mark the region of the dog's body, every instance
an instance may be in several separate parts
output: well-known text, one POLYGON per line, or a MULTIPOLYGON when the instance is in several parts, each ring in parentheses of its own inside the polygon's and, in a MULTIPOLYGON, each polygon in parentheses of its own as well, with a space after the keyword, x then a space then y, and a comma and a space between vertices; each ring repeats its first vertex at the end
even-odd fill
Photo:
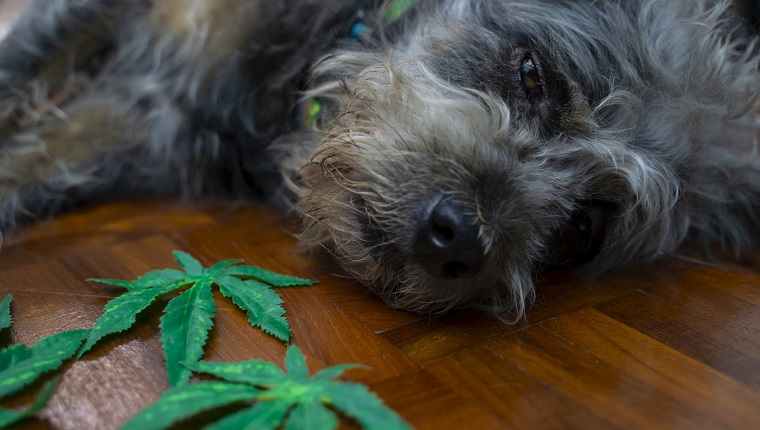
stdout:
POLYGON ((220 194, 250 197, 293 196, 305 222, 304 242, 330 252, 345 270, 372 287, 394 306, 431 313, 462 306, 479 306, 506 318, 519 318, 531 293, 536 272, 558 266, 578 266, 591 273, 671 253, 688 238, 705 245, 717 244, 737 253, 760 243, 760 158, 756 141, 760 127, 756 114, 760 78, 754 38, 724 0, 424 0, 391 2, 347 0, 38 0, 0 48, 0 228, 4 231, 77 203, 139 193, 220 194))

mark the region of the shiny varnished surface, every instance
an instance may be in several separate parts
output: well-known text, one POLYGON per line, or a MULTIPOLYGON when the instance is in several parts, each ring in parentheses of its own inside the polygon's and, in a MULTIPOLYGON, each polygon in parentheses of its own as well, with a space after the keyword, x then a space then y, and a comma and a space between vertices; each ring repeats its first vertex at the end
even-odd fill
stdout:
MULTIPOLYGON (((541 279, 536 303, 522 322, 512 327, 475 312, 459 312, 435 319, 392 310, 358 284, 331 274, 331 267, 296 252, 295 221, 264 207, 217 204, 184 204, 149 201, 95 207, 31 227, 6 239, 0 257, 0 295, 14 293, 12 310, 16 322, 4 341, 32 343, 43 336, 67 329, 91 327, 107 301, 119 293, 117 289, 83 281, 89 277, 132 278, 155 268, 174 267, 171 250, 187 250, 206 264, 232 258, 321 282, 317 287, 281 289, 293 334, 292 342, 304 351, 312 369, 348 362, 367 364, 374 370, 351 370, 346 377, 366 383, 417 428, 755 428, 760 420, 760 264, 756 259, 742 266, 725 263, 719 268, 670 259, 654 267, 585 280, 558 273, 541 279)), ((22 427, 73 429, 117 427, 168 388, 158 336, 158 321, 162 306, 151 307, 136 329, 110 338, 67 368, 57 393, 39 420, 27 421, 22 427)), ((251 328, 231 301, 217 294, 218 312, 205 359, 226 361, 260 358, 281 363, 286 348, 273 338, 251 328)), ((1 401, 3 406, 20 405, 27 397, 1 401)))

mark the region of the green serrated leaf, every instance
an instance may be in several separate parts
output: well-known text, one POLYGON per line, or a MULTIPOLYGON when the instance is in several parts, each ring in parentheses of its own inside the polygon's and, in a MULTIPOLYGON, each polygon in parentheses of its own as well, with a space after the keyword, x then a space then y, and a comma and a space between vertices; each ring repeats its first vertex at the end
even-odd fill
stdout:
POLYGON ((35 398, 32 404, 29 408, 22 412, 7 410, 0 408, 0 428, 3 428, 28 417, 35 415, 44 408, 55 393, 60 377, 60 375, 44 385, 40 392, 35 398))
POLYGON ((229 260, 225 260, 215 264, 208 269, 207 268, 207 273, 213 275, 222 275, 225 269, 229 268, 228 267, 238 263, 242 260, 239 259, 233 259, 229 260))
POLYGON ((177 262, 187 273, 187 275, 194 277, 197 276, 201 276, 204 274, 205 270, 202 264, 196 259, 189 254, 181 251, 175 250, 173 254, 177 262))
POLYGON ((0 303, 0 330, 10 327, 12 323, 12 318, 10 310, 10 306, 12 299, 12 294, 8 294, 0 303))
POLYGON ((308 371, 304 356, 296 346, 290 346, 286 356, 287 379, 262 393, 257 399, 262 402, 286 402, 297 407, 291 412, 292 423, 286 422, 285 428, 297 428, 302 425, 313 425, 317 428, 334 428, 336 424, 335 417, 327 417, 330 412, 323 404, 331 405, 338 411, 354 419, 367 429, 387 429, 394 430, 411 428, 399 416, 385 406, 381 400, 364 386, 357 384, 330 381, 331 378, 338 375, 351 365, 345 365, 326 369, 311 379, 307 377, 308 371))
POLYGON ((308 381, 308 369, 305 357, 298 347, 290 346, 287 351, 285 361, 286 370, 291 380, 302 382, 308 381))
POLYGON ((42 374, 48 371, 56 369, 62 365, 63 361, 73 356, 90 330, 71 330, 46 337, 40 340, 29 349, 29 355, 0 372, 0 397, 13 393, 36 380, 42 374))
POLYGON ((109 301, 106 305, 103 315, 97 320, 93 328, 87 341, 80 351, 79 358, 102 338, 107 335, 123 331, 131 327, 136 320, 136 316, 153 302, 157 298, 172 291, 180 286, 180 284, 175 284, 158 288, 130 291, 109 301))
POLYGON ((387 407, 377 396, 362 385, 342 382, 332 382, 325 385, 323 394, 328 402, 337 410, 353 418, 361 424, 363 428, 370 430, 407 430, 412 428, 394 412, 387 407))
POLYGON ((270 289, 268 285, 253 280, 243 281, 231 276, 224 276, 217 280, 222 294, 232 299, 234 303, 247 313, 250 324, 255 327, 259 327, 266 332, 271 334, 281 340, 287 342, 290 337, 290 329, 284 315, 285 311, 282 305, 282 300, 278 294, 270 289))
POLYGON ((243 401, 252 400, 258 395, 260 391, 250 386, 223 382, 201 382, 193 384, 170 388, 153 404, 144 409, 123 426, 121 430, 145 430, 164 429, 170 427, 173 423, 201 412, 243 401))
POLYGON ((187 383, 191 375, 191 371, 182 366, 182 362, 193 363, 202 357, 209 331, 213 325, 213 319, 216 309, 212 294, 210 280, 201 280, 192 287, 170 301, 161 320, 161 340, 166 358, 168 377, 171 387, 187 383))
POLYGON ((47 382, 46 382, 33 402, 29 409, 24 412, 25 416, 30 416, 35 414, 45 408, 54 395, 58 386, 61 376, 59 375, 47 382))
POLYGON ((287 376, 276 365, 262 360, 255 359, 242 362, 228 363, 197 362, 187 363, 183 363, 189 369, 195 372, 210 374, 227 381, 245 383, 261 387, 271 387, 286 380, 287 376))
POLYGON ((302 430, 306 429, 315 430, 330 430, 338 428, 339 422, 334 413, 326 407, 319 401, 315 400, 302 403, 295 407, 290 413, 285 423, 284 430, 302 430))
POLYGON ((0 407, 0 428, 4 428, 24 418, 24 414, 13 410, 8 410, 0 407))
POLYGON ((254 266, 234 266, 226 269, 223 273, 227 275, 246 278, 252 278, 270 285, 277 287, 311 286, 315 284, 314 281, 285 275, 270 271, 254 266))
POLYGON ((187 273, 174 269, 162 269, 151 271, 147 273, 133 282, 136 286, 143 288, 149 288, 166 285, 175 282, 186 279, 187 277, 187 273))
POLYGON ((345 371, 358 368, 367 369, 371 369, 371 367, 357 364, 343 364, 323 369, 312 376, 311 381, 329 381, 338 377, 342 375, 345 371))
POLYGON ((185 272, 173 269, 163 269, 149 272, 133 281, 93 278, 86 280, 88 281, 117 286, 130 290, 137 290, 164 286, 179 281, 184 280, 188 277, 185 272))
POLYGON ((246 409, 226 417, 207 427, 205 430, 273 430, 278 428, 288 411, 293 406, 291 402, 283 401, 271 401, 269 402, 259 402, 251 408, 246 409))
POLYGON ((22 344, 14 344, 0 351, 0 372, 18 363, 31 357, 32 353, 26 345, 22 344))
POLYGON ((103 284, 115 286, 123 288, 130 290, 134 288, 134 281, 118 280, 113 279, 95 278, 89 278, 85 281, 90 282, 95 282, 103 284))
POLYGON ((195 372, 206 373, 236 384, 240 383, 266 389, 255 396, 256 403, 253 407, 242 410, 219 421, 206 428, 211 430, 266 429, 335 429, 338 424, 337 415, 326 406, 333 406, 335 410, 353 418, 365 428, 374 429, 406 430, 411 428, 399 416, 385 406, 379 398, 362 385, 330 381, 348 369, 364 366, 348 364, 327 368, 308 378, 308 370, 303 353, 295 346, 290 346, 284 362, 289 373, 284 373, 276 365, 260 360, 253 360, 237 363, 189 362, 186 367, 195 372))

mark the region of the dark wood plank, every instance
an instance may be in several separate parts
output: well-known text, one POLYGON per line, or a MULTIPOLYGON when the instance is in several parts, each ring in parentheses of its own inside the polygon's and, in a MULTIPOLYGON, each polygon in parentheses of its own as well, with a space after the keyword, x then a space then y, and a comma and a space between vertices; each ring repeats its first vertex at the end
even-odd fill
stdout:
POLYGON ((385 399, 389 407, 397 411, 409 420, 419 429, 462 429, 466 428, 479 429, 491 429, 510 428, 507 422, 499 418, 490 411, 490 406, 459 395, 459 390, 451 388, 424 371, 414 371, 382 382, 374 385, 376 392, 385 399))
POLYGON ((492 338, 502 333, 510 333, 514 328, 504 324, 492 317, 473 311, 458 311, 436 318, 427 318, 381 333, 385 339, 402 349, 404 353, 421 363, 425 363, 473 346, 481 342, 492 338))
POLYGON ((566 272, 548 274, 538 279, 535 301, 522 320, 513 325, 509 325, 478 312, 457 312, 435 319, 423 319, 382 333, 384 337, 400 347, 409 355, 421 362, 427 362, 453 353, 459 350, 470 347, 493 337, 507 335, 522 327, 539 322, 559 314, 606 301, 625 294, 637 288, 643 276, 633 277, 626 273, 609 275, 604 281, 578 278, 566 272))
POLYGON ((483 345, 431 362, 425 366, 428 371, 465 398, 477 403, 498 416, 503 422, 517 424, 523 428, 563 428, 578 429, 601 428, 615 428, 612 424, 599 417, 571 398, 545 382, 528 374, 524 370, 512 363, 509 357, 504 357, 483 345))
POLYGON ((498 338, 486 344, 490 350, 508 360, 533 377, 553 387, 597 416, 619 428, 696 427, 703 422, 693 414, 691 404, 679 402, 659 387, 650 385, 628 372, 620 372, 612 364, 605 362, 588 352, 540 327, 534 327, 523 332, 515 338, 498 338))
POLYGON ((614 373, 629 374, 650 387, 654 387, 680 404, 686 405, 689 409, 688 413, 695 423, 714 428, 748 428, 753 424, 745 418, 757 412, 760 402, 760 393, 699 361, 649 337, 620 322, 592 309, 585 309, 578 312, 563 315, 544 322, 541 326, 571 344, 591 354, 599 360, 614 366, 614 373))
POLYGON ((760 335, 760 308, 739 299, 732 295, 702 284, 681 285, 677 283, 656 285, 596 306, 603 313, 685 354, 695 358, 727 374, 756 388, 760 388, 760 344, 757 340, 760 335))

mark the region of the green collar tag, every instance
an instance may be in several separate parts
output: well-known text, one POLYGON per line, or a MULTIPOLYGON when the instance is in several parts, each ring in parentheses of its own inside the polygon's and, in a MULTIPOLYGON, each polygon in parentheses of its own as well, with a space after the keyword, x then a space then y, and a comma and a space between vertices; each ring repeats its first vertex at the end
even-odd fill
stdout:
POLYGON ((387 23, 391 23, 399 19, 408 11, 412 8, 414 4, 414 0, 391 0, 384 6, 381 12, 381 19, 387 23))
POLYGON ((314 128, 318 116, 322 109, 322 102, 315 98, 307 98, 297 106, 297 116, 300 117, 302 124, 308 128, 314 128))

